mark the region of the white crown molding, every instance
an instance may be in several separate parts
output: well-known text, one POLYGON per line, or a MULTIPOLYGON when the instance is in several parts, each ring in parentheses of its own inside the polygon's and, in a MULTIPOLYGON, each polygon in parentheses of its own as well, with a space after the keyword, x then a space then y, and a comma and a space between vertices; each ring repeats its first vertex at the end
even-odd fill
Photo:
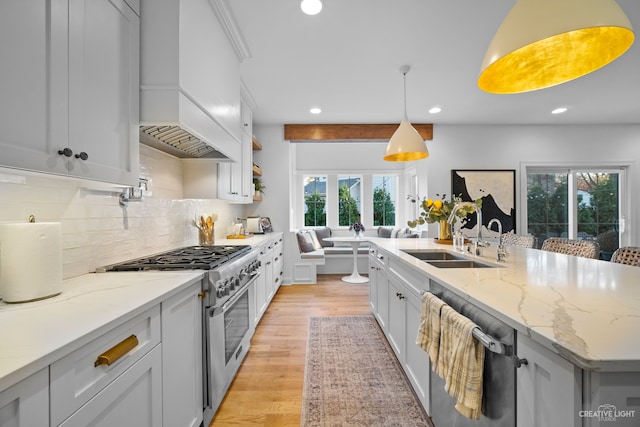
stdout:
POLYGON ((237 56, 240 62, 242 62, 252 57, 251 52, 238 25, 238 24, 232 10, 226 0, 209 0, 212 7, 237 56))

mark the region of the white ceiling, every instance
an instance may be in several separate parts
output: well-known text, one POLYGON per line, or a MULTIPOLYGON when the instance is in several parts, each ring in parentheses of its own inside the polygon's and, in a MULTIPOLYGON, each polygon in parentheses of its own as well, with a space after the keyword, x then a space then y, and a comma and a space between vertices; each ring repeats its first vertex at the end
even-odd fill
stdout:
MULTIPOLYGON (((640 123, 640 39, 619 59, 592 74, 558 86, 529 93, 512 95, 493 95, 481 91, 476 83, 480 65, 493 35, 513 4, 514 0, 325 0, 322 12, 314 17, 301 13, 298 0, 228 0, 229 4, 251 56, 241 63, 241 75, 255 102, 254 124, 310 123, 393 123, 401 121, 403 109, 403 81, 399 68, 406 63, 412 67, 407 76, 407 108, 410 121, 439 124, 567 124, 640 123), (564 105, 570 109, 563 115, 551 115, 550 110, 564 105), (324 112, 318 116, 308 113, 311 106, 320 106, 324 112), (443 106, 440 114, 432 115, 426 110, 435 105, 443 106)), ((621 6, 640 36, 640 0, 618 0, 621 6)))

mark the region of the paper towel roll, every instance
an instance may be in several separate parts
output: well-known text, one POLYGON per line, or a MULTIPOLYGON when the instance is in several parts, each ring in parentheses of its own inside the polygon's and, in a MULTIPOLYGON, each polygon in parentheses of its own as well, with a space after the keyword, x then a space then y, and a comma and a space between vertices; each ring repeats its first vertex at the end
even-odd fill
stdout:
POLYGON ((62 266, 61 227, 60 223, 50 222, 24 223, 0 224, 0 296, 7 303, 27 302, 60 294, 62 285, 62 266))

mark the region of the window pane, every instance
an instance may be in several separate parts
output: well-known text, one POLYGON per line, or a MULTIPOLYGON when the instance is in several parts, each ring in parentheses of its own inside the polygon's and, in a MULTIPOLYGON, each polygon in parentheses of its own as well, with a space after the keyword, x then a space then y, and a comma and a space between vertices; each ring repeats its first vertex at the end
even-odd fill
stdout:
POLYGON ((356 222, 361 221, 361 177, 339 176, 338 179, 338 205, 339 211, 338 226, 348 226, 356 222))
POLYGON ((389 176, 373 176, 373 226, 391 226, 395 225, 396 182, 398 178, 389 176))
POLYGON ((547 237, 567 237, 569 224, 568 211, 568 172, 558 173, 527 173, 527 214, 528 232, 537 237, 539 247, 547 237))
POLYGON ((578 239, 584 239, 597 240, 601 250, 601 259, 609 260, 613 252, 619 245, 619 230, 618 226, 619 210, 619 174, 613 173, 580 172, 576 173, 577 182, 578 204, 578 239))
POLYGON ((304 189, 305 202, 304 219, 305 226, 326 226, 326 177, 306 177, 304 189))

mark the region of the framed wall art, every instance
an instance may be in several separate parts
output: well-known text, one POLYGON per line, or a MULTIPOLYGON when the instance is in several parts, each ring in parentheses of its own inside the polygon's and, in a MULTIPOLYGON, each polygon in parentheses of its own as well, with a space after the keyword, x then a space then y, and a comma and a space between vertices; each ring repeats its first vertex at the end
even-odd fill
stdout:
MULTIPOLYGON (((502 223, 502 233, 516 232, 516 225, 515 170, 481 170, 452 170, 451 177, 452 195, 461 197, 463 201, 473 201, 482 198, 482 215, 485 228, 491 219, 496 218, 502 223)), ((476 228, 476 214, 469 214, 462 228, 470 230, 476 228)))

